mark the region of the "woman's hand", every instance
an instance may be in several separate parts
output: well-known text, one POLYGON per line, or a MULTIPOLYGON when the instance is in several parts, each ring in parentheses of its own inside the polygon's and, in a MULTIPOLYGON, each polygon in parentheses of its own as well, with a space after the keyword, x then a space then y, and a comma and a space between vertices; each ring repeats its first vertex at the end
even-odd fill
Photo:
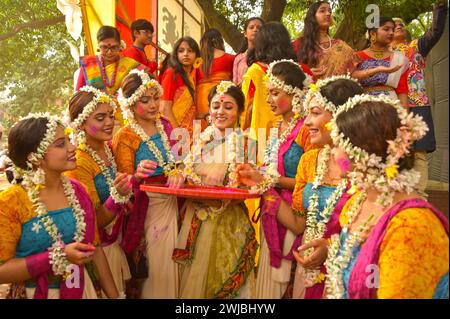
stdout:
POLYGON ((82 265, 91 261, 92 261, 94 253, 96 247, 91 244, 85 244, 76 242, 68 244, 64 247, 64 251, 67 259, 70 263, 78 265, 82 265))
POLYGON ((323 238, 319 238, 321 239, 316 239, 299 247, 297 251, 293 250, 293 254, 298 264, 302 265, 306 269, 314 269, 319 267, 324 264, 327 257, 328 249, 328 241, 323 238), (301 252, 302 252, 310 248, 313 248, 314 250, 310 255, 306 257, 302 256, 301 252))
POLYGON ((176 173, 174 173, 168 177, 167 184, 169 188, 179 188, 184 185, 185 181, 184 175, 179 172, 176 173))
POLYGON ((132 186, 128 174, 124 173, 117 172, 116 178, 115 178, 114 182, 114 186, 119 194, 122 196, 126 196, 130 194, 132 190, 132 186))
POLYGON ((389 67, 383 66, 378 66, 377 68, 378 72, 376 73, 389 73, 387 74, 393 73, 399 70, 403 65, 404 64, 398 64, 400 65, 390 66, 389 67))
POLYGON ((247 164, 241 164, 237 166, 236 171, 237 172, 239 181, 246 186, 247 186, 251 187, 256 185, 263 181, 264 177, 258 170, 254 169, 251 165, 247 164))
POLYGON ((135 177, 137 181, 141 181, 143 179, 148 177, 148 176, 154 172, 158 165, 157 163, 150 160, 142 160, 138 165, 137 169, 135 173, 135 177))

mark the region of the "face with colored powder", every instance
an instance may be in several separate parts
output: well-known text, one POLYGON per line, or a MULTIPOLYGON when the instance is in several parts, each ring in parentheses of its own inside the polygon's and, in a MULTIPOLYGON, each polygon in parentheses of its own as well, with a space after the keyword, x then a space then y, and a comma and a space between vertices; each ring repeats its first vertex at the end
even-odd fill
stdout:
POLYGON ((144 94, 136 104, 133 111, 136 119, 140 119, 146 121, 155 120, 159 112, 160 96, 159 91, 155 88, 151 88, 146 90, 144 94))
POLYGON ((114 126, 114 111, 113 107, 109 104, 105 103, 99 103, 95 111, 90 115, 83 126, 85 132, 88 139, 90 138, 95 140, 102 141, 108 141, 112 139, 114 126))
POLYGON ((267 85, 268 92, 267 101, 270 106, 273 113, 276 116, 285 114, 292 111, 292 103, 293 95, 289 95, 284 91, 274 86, 269 82, 267 85))
POLYGON ((323 109, 317 99, 314 96, 311 100, 309 107, 309 112, 305 120, 305 124, 309 130, 310 142, 315 145, 319 146, 323 146, 327 144, 331 145, 332 143, 330 132, 325 126, 332 118, 331 113, 323 109))
POLYGON ((333 157, 335 161, 338 165, 340 169, 340 177, 345 178, 350 171, 351 173, 352 167, 352 163, 349 158, 345 151, 340 147, 335 146, 332 150, 331 152, 333 157))
POLYGON ((236 100, 231 96, 227 94, 221 95, 217 94, 211 99, 210 108, 211 118, 213 125, 220 130, 224 130, 227 128, 234 128, 237 122, 238 118, 238 106, 236 100))
POLYGON ((65 128, 59 125, 56 129, 54 141, 50 144, 45 153, 44 159, 40 161, 39 166, 46 172, 57 172, 61 173, 65 171, 76 169, 75 147, 70 141, 69 137, 65 133, 65 128))

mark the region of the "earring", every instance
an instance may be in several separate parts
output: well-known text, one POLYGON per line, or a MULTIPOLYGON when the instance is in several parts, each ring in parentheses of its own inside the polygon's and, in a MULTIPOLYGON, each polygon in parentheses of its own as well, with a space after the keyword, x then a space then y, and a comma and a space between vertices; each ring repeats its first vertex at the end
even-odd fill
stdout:
POLYGON ((45 173, 43 169, 39 167, 35 172, 32 179, 33 184, 37 186, 41 185, 45 185, 45 173))
POLYGON ((372 45, 376 42, 376 36, 372 35, 370 41, 372 45))

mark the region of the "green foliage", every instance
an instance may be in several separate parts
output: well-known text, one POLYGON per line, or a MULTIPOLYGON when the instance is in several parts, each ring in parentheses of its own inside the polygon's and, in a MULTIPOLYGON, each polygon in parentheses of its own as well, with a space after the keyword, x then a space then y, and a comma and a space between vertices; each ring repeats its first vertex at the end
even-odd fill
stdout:
MULTIPOLYGON (((70 55, 69 47, 64 40, 69 38, 64 22, 41 28, 27 28, 20 31, 15 35, 0 42, 0 118, 7 129, 17 118, 32 112, 40 112, 47 111, 53 113, 59 113, 70 96, 73 86, 73 73, 77 68, 77 64, 70 55)), ((22 0, 1 0, 0 5, 0 35, 10 32, 17 26, 34 21, 41 21, 62 15, 56 7, 56 1, 22 0)))
POLYGON ((263 0, 213 0, 214 4, 214 8, 220 12, 224 16, 235 26, 241 31, 243 31, 243 27, 246 20, 251 17, 256 16, 260 16, 262 11, 263 0))

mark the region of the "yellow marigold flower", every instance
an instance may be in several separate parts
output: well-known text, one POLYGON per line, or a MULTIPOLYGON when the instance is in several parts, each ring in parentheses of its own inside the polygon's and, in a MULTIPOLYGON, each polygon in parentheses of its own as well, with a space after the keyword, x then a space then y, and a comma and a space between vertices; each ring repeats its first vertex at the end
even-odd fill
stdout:
POLYGON ((358 190, 356 186, 354 185, 352 185, 350 189, 349 189, 347 193, 351 195, 355 194, 358 190))
POLYGON ((78 149, 82 150, 82 151, 86 149, 86 145, 83 143, 82 143, 78 145, 78 149))
POLYGON ((152 81, 150 81, 146 83, 146 87, 149 89, 155 87, 155 83, 152 81))
POLYGON ((99 103, 108 103, 110 102, 110 98, 106 95, 101 95, 99 101, 99 103))
POLYGON ((310 89, 315 92, 319 89, 318 88, 316 84, 315 83, 311 83, 310 85, 310 89))
POLYGON ((73 129, 69 127, 66 127, 64 131, 65 136, 67 136, 73 133, 73 129))
POLYGON ((45 189, 45 185, 41 184, 37 184, 35 187, 35 191, 38 192, 42 189, 45 189))
POLYGON ((327 122, 324 126, 328 131, 332 131, 332 129, 333 127, 331 122, 327 122))
POLYGON ((201 210, 197 211, 197 217, 201 220, 203 221, 207 219, 208 215, 207 211, 204 209, 199 209, 201 210))
POLYGON ((197 69, 198 68, 200 67, 203 62, 203 59, 201 57, 197 57, 199 58, 196 58, 194 62, 193 67, 197 69))
POLYGON ((398 171, 398 165, 394 164, 386 168, 385 171, 388 178, 388 179, 392 179, 393 178, 397 175, 398 171))
POLYGON ((294 115, 294 119, 299 119, 301 117, 299 113, 297 113, 294 115))
POLYGON ((324 281, 325 279, 325 275, 322 273, 320 273, 317 277, 315 281, 315 284, 318 284, 324 281))

